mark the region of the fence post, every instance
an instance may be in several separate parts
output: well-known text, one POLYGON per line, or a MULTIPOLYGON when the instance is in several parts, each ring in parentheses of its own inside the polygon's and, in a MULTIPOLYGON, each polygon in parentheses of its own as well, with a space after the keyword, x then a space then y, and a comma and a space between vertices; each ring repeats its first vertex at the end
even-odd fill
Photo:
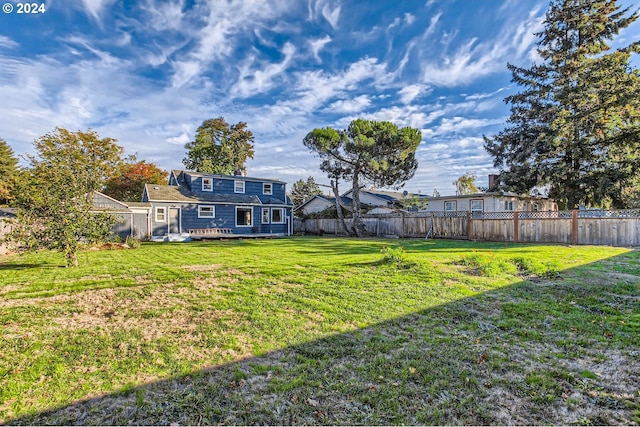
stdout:
POLYGON ((469 240, 473 239, 471 237, 471 212, 469 211, 466 212, 467 222, 467 239, 469 240))
POLYGON ((519 237, 519 213, 520 212, 516 211, 514 213, 513 223, 514 227, 514 243, 518 243, 519 237))
POLYGON ((574 209, 573 211, 572 209, 572 244, 574 245, 578 245, 578 210, 574 209))

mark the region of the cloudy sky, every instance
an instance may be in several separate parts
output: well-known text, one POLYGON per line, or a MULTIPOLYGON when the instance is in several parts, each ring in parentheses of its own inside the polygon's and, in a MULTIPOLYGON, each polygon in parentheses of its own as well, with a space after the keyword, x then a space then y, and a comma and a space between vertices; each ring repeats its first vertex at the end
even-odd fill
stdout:
MULTIPOLYGON (((128 152, 167 169, 182 168, 185 144, 194 138, 195 130, 205 119, 223 116, 229 123, 246 122, 255 136, 255 158, 247 164, 250 176, 278 178, 290 183, 313 175, 318 182, 327 183, 317 158, 303 146, 302 139, 311 129, 329 126, 344 129, 354 117, 388 121, 421 129, 423 139, 418 151, 419 169, 405 189, 431 195, 436 188, 442 195, 453 193, 452 181, 467 171, 478 175, 478 185, 487 185, 486 175, 495 171, 482 146, 482 137, 501 130, 509 111, 502 98, 518 89, 511 84, 506 62, 527 67, 535 57, 535 32, 540 30, 548 0, 408 0, 404 1, 274 0, 156 0, 125 1, 107 0, 45 0, 43 13, 20 14, 17 1, 0 0, 4 6, 0 16, 0 134, 18 155, 31 152, 33 140, 58 126, 73 130, 95 129, 102 137, 114 137, 128 152)), ((640 22, 622 32, 613 46, 640 39, 640 22)))

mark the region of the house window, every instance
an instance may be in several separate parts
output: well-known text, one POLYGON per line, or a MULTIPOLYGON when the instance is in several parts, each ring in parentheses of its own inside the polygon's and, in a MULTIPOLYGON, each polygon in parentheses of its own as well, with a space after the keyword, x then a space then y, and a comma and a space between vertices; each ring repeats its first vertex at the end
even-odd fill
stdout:
POLYGON ((262 216, 261 223, 264 224, 268 224, 269 222, 269 208, 262 208, 262 216))
POLYGON ((537 203, 533 203, 533 211, 536 212, 540 210, 540 206, 539 203, 535 202, 537 203))
POLYGON ((512 201, 505 201, 504 204, 504 210, 507 211, 513 211, 514 209, 514 202, 512 201))
POLYGON ((253 221, 252 220, 252 207, 236 207, 236 226, 240 227, 244 227, 244 226, 248 227, 252 226, 253 221))
POLYGON ((210 178, 202 178, 202 191, 213 191, 213 180, 210 178))
POLYGON ((245 193, 245 182, 243 181, 234 181, 234 192, 237 193, 245 193))
POLYGON ((263 194, 266 195, 272 195, 273 193, 273 187, 271 183, 263 183, 263 194))
POLYGON ((445 212, 453 212, 457 211, 457 202, 455 201, 446 201, 445 200, 444 205, 445 212))
POLYGON ((483 200, 470 200, 470 205, 472 217, 480 217, 483 211, 483 200))
POLYGON ((155 214, 155 221, 158 222, 166 222, 166 208, 164 207, 156 207, 155 214))
POLYGON ((213 206, 199 205, 198 208, 198 217, 201 218, 214 218, 215 216, 215 207, 213 206))
POLYGON ((282 208, 273 208, 272 211, 271 222, 274 223, 284 223, 284 209, 282 208))

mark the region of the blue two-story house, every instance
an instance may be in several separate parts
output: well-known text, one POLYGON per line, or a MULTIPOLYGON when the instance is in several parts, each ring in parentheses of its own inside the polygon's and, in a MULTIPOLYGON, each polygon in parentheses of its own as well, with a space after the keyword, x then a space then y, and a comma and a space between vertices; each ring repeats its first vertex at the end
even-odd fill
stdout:
POLYGON ((151 203, 150 234, 154 238, 189 234, 193 238, 245 236, 284 236, 293 234, 292 203, 286 195, 286 183, 278 180, 246 177, 242 175, 224 175, 210 174, 188 171, 173 170, 169 177, 169 185, 145 184, 142 201, 151 203))

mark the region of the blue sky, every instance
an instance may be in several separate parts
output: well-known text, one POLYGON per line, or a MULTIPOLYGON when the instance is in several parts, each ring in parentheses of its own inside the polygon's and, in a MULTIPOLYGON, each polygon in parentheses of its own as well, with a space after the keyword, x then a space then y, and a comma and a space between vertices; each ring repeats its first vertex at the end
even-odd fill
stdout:
MULTIPOLYGON (((255 158, 247 164, 249 176, 277 178, 291 183, 311 175, 320 183, 327 183, 317 158, 301 143, 305 135, 315 127, 345 128, 353 118, 388 120, 400 125, 419 128, 424 136, 418 151, 419 168, 404 189, 431 195, 436 188, 443 196, 454 192, 452 181, 467 171, 478 175, 478 185, 487 185, 486 175, 496 171, 482 146, 482 134, 490 135, 502 129, 509 112, 502 99, 518 89, 510 83, 507 61, 524 67, 536 59, 534 32, 541 30, 548 0, 452 0, 360 1, 308 0, 176 1, 52 0, 44 2, 46 12, 38 14, 17 14, 18 2, 2 0, 14 6, 12 13, 0 13, 0 134, 18 154, 31 153, 33 140, 58 126, 73 130, 93 128, 103 137, 114 137, 125 150, 166 169, 183 168, 184 144, 192 140, 197 128, 205 119, 222 116, 230 123, 245 121, 255 136, 255 158)), ((612 47, 640 39, 640 22, 622 32, 612 47)))

